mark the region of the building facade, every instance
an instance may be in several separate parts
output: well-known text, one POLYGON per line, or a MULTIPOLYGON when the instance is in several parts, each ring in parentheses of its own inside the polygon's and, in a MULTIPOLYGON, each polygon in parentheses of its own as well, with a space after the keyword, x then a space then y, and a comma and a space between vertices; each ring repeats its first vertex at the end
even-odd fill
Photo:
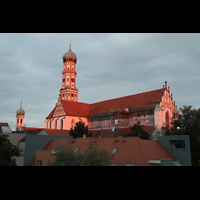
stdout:
POLYGON ((90 104, 78 102, 78 90, 76 86, 77 66, 77 59, 76 54, 71 51, 71 43, 69 49, 63 56, 62 86, 56 105, 47 117, 44 123, 44 128, 69 130, 74 127, 75 123, 81 120, 88 126, 90 131, 102 131, 108 130, 111 132, 116 133, 119 137, 121 129, 129 128, 135 124, 138 123, 143 126, 155 127, 157 131, 160 130, 162 126, 170 126, 170 120, 174 112, 177 112, 177 110, 169 87, 167 87, 167 83, 160 89, 138 94, 108 100, 90 104))

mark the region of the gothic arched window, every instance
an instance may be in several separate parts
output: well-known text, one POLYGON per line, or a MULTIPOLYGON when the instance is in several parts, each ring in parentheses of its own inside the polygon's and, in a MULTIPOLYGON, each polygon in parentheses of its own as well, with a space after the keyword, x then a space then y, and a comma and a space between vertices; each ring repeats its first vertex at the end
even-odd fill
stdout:
POLYGON ((57 129, 57 120, 55 120, 55 129, 57 129))
POLYGON ((73 118, 71 121, 71 128, 74 129, 75 124, 75 120, 73 118))
POLYGON ((61 119, 61 130, 63 130, 63 119, 61 119))
POLYGON ((169 126, 169 116, 168 112, 166 112, 165 119, 165 123, 168 128, 169 126))

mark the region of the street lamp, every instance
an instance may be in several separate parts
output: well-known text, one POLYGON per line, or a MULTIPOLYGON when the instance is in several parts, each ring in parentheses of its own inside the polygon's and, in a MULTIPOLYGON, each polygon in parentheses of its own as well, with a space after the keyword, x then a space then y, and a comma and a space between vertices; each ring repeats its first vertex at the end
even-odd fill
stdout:
POLYGON ((185 130, 185 126, 183 129, 182 124, 181 122, 181 127, 177 127, 177 130, 181 130, 182 138, 182 146, 184 149, 183 140, 183 130, 185 130))

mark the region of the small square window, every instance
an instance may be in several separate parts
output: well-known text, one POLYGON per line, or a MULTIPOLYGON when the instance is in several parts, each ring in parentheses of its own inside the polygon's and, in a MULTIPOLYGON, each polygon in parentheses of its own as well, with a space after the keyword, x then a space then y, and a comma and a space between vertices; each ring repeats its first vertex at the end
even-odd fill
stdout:
POLYGON ((117 150, 117 148, 115 148, 112 152, 112 154, 115 154, 117 150))
POLYGON ((76 148, 74 152, 76 153, 79 149, 80 148, 76 148))
POLYGON ((37 160, 37 166, 42 166, 42 160, 37 160))

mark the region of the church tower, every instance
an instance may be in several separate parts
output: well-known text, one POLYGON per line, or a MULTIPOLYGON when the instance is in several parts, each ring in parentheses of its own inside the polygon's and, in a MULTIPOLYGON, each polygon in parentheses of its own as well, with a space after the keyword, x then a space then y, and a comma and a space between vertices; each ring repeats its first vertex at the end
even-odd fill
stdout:
POLYGON ((60 90, 60 95, 59 95, 62 100, 74 101, 77 102, 78 100, 78 90, 76 87, 76 74, 77 76, 76 67, 77 59, 76 54, 71 51, 71 42, 70 40, 69 50, 63 56, 63 63, 62 80, 62 87, 60 90))
POLYGON ((21 100, 20 107, 16 112, 16 121, 17 119, 16 124, 16 130, 21 130, 23 128, 23 124, 25 112, 22 108, 22 102, 21 100))

